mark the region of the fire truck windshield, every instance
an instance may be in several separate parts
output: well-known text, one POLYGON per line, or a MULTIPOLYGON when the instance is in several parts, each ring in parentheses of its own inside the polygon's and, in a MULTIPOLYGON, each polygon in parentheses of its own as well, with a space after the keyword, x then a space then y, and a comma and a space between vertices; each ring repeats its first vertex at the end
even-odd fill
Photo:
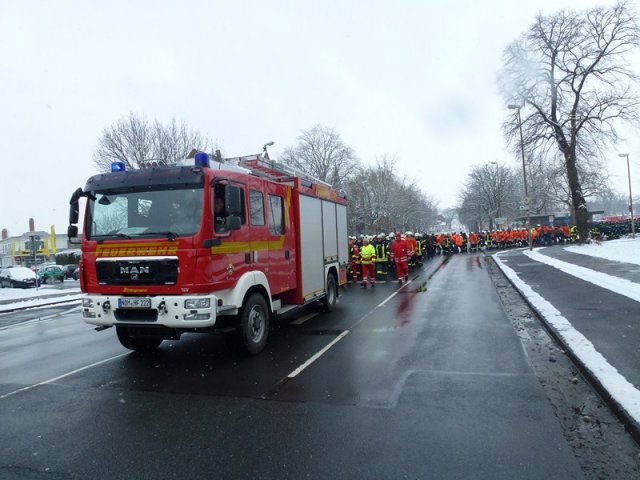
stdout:
POLYGON ((174 238, 178 236, 192 236, 199 230, 202 216, 203 198, 203 188, 165 188, 151 191, 147 188, 136 190, 129 188, 125 191, 93 191, 94 199, 89 200, 88 224, 87 233, 89 239, 148 237, 157 236, 174 238))

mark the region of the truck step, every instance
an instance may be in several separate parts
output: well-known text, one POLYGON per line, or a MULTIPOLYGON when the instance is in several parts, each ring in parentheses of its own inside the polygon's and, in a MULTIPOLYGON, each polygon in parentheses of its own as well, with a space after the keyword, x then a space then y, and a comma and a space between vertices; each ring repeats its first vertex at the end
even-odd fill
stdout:
POLYGON ((282 315, 290 311, 301 307, 298 305, 284 305, 284 306, 276 310, 275 313, 279 315, 282 315))

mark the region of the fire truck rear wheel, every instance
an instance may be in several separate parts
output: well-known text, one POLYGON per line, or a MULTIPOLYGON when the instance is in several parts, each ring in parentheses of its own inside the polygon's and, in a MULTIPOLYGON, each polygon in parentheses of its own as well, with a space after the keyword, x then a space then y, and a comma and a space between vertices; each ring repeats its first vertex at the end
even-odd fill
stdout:
POLYGON ((140 352, 148 352, 154 350, 162 343, 163 339, 158 337, 132 337, 129 330, 127 327, 116 327, 117 336, 122 346, 128 349, 140 352))
POLYGON ((240 338, 240 345, 245 353, 252 355, 260 353, 266 345, 269 331, 269 314, 266 302, 263 296, 258 293, 253 293, 247 300, 240 316, 239 334, 240 338))
POLYGON ((328 312, 333 310, 336 303, 337 297, 337 285, 335 277, 332 273, 329 273, 327 277, 326 288, 326 293, 325 297, 323 301, 324 310, 328 312))

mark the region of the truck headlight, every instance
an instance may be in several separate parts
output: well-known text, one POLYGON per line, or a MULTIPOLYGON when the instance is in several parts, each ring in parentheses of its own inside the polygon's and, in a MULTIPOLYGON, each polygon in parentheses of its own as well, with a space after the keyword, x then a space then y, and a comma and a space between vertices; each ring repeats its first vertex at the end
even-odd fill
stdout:
POLYGON ((192 298, 184 300, 184 308, 188 310, 201 309, 206 309, 210 308, 211 304, 211 299, 207 297, 208 298, 192 298))
POLYGON ((92 308, 94 307, 94 303, 92 299, 90 298, 83 298, 82 301, 82 307, 85 308, 92 308))

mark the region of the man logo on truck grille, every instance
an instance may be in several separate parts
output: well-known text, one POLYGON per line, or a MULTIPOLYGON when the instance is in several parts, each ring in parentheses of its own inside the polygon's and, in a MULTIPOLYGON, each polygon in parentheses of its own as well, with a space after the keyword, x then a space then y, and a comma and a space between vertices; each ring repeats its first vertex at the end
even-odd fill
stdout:
POLYGON ((130 275, 131 279, 135 280, 139 278, 139 274, 150 274, 149 269, 150 270, 149 266, 137 266, 139 267, 133 266, 134 267, 120 266, 120 275, 130 275))

